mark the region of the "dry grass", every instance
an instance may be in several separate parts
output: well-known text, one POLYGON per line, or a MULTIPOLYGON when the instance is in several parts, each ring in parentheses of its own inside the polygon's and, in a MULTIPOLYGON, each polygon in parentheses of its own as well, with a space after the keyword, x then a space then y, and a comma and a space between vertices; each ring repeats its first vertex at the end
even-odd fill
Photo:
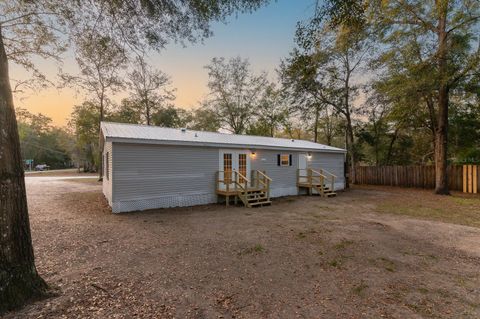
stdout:
POLYGON ((387 197, 380 198, 376 204, 376 211, 380 213, 384 213, 407 216, 425 220, 441 221, 442 222, 475 227, 480 227, 480 196, 476 195, 469 195, 458 193, 454 193, 450 196, 432 196, 429 191, 421 190, 398 189, 397 192, 393 192, 387 197))
POLYGON ((28 199, 37 267, 44 279, 62 292, 58 297, 36 303, 20 311, 6 315, 6 319, 31 318, 321 318, 480 318, 480 279, 478 268, 480 261, 480 229, 455 224, 478 225, 479 199, 456 194, 452 197, 438 197, 427 191, 384 188, 355 188, 330 199, 315 197, 292 197, 275 200, 272 206, 255 209, 218 205, 156 210, 112 215, 100 191, 101 185, 94 180, 43 180, 32 178, 27 180, 28 199), (448 216, 454 210, 456 215, 448 216))
POLYGON ((62 179, 62 181, 67 182, 79 183, 83 184, 100 185, 101 185, 101 182, 98 181, 98 177, 94 177, 90 178, 80 178, 62 179))

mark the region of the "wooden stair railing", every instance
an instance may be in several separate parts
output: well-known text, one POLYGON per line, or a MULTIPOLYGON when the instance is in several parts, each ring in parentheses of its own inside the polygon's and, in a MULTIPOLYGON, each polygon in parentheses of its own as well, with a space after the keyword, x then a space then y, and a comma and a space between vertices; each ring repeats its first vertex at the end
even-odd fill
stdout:
POLYGON ((235 204, 237 203, 237 199, 240 199, 246 207, 261 206, 271 204, 270 197, 270 184, 272 180, 265 172, 254 170, 252 172, 252 181, 236 170, 230 171, 216 171, 215 180, 217 193, 226 197, 226 205, 229 205, 230 196, 234 196, 235 204))
POLYGON ((306 169, 297 169, 297 185, 300 189, 300 187, 307 188, 309 196, 313 194, 313 190, 316 190, 320 196, 325 197, 329 197, 336 196, 334 189, 335 180, 336 176, 333 174, 323 169, 316 170, 311 168, 306 169), (306 175, 302 175, 302 172, 305 172, 306 175), (330 184, 327 186, 327 182, 330 184))
POLYGON ((266 194, 267 201, 270 201, 270 185, 272 181, 270 177, 266 175, 265 171, 256 170, 252 170, 251 175, 253 179, 254 183, 253 184, 254 188, 258 189, 266 194))
POLYGON ((331 184, 330 188, 333 192, 335 189, 335 179, 337 179, 337 176, 330 172, 324 169, 320 169, 319 172, 325 175, 326 175, 330 176, 331 184))
POLYGON ((248 204, 247 194, 248 192, 248 185, 250 184, 250 180, 245 176, 239 172, 235 170, 234 171, 234 182, 237 193, 237 195, 244 204, 246 207, 248 204))

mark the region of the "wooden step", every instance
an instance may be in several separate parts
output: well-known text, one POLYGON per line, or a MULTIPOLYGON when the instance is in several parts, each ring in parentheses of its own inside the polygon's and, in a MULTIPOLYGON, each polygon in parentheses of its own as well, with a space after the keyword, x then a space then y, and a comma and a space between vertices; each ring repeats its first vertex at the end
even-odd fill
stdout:
POLYGON ((252 195, 250 194, 246 196, 247 199, 254 198, 266 197, 266 194, 262 193, 263 194, 256 194, 252 195))
POLYGON ((260 206, 267 205, 271 205, 272 202, 270 201, 263 201, 259 202, 249 203, 247 207, 260 206))

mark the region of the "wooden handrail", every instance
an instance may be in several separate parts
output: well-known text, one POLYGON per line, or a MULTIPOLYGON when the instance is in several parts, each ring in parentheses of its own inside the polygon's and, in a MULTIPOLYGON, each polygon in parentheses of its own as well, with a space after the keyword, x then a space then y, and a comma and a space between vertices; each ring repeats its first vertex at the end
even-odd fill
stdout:
MULTIPOLYGON (((321 176, 322 177, 326 179, 328 179, 327 176, 326 176, 319 172, 315 170, 311 169, 309 169, 313 172, 311 173, 315 173, 320 176, 316 176, 317 177, 321 176)), ((315 177, 315 176, 311 176, 314 177, 315 177)))
POLYGON ((264 178, 271 182, 272 182, 272 179, 263 172, 258 170, 257 169, 258 174, 262 175, 264 178))
POLYGON ((239 172, 235 170, 232 171, 234 172, 240 177, 249 183, 250 183, 250 180, 245 176, 239 172))
POLYGON ((330 172, 324 169, 321 169, 321 171, 335 178, 337 178, 337 176, 330 172))

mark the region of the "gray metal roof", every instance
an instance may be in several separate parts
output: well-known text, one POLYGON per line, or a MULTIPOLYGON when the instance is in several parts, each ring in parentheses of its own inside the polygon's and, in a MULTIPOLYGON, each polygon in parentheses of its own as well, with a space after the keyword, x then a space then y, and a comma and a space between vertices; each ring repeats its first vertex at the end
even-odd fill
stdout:
POLYGON ((197 131, 187 129, 171 128, 166 128, 157 126, 153 126, 130 124, 106 122, 101 122, 101 128, 104 139, 118 142, 135 143, 167 144, 174 145, 210 146, 219 147, 251 148, 305 150, 333 152, 344 152, 346 150, 308 141, 280 138, 219 133, 215 132, 197 131))

